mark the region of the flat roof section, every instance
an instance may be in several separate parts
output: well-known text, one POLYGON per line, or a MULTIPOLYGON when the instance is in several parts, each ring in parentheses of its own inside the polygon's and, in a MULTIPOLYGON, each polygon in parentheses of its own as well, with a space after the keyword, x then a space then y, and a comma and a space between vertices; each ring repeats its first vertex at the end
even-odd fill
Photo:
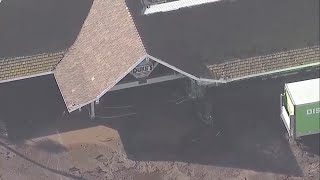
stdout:
POLYGON ((308 103, 319 102, 320 100, 320 93, 319 89, 320 85, 320 78, 316 78, 318 79, 314 79, 303 81, 295 82, 286 84, 286 88, 290 94, 293 101, 295 105, 307 104, 308 103))

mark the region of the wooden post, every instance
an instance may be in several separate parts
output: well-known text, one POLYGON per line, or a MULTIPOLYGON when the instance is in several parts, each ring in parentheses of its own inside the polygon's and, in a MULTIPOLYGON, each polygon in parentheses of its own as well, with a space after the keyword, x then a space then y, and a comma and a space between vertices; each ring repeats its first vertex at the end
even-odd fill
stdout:
POLYGON ((95 102, 91 102, 93 103, 90 103, 90 119, 93 120, 95 119, 95 102))

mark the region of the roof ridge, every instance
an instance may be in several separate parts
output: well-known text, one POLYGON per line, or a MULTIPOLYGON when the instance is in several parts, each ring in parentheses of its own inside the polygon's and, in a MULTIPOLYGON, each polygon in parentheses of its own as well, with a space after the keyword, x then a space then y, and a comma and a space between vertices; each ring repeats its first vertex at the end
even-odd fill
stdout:
POLYGON ((135 28, 134 30, 136 34, 139 38, 139 40, 141 43, 142 47, 147 55, 147 49, 146 49, 143 41, 138 30, 135 19, 133 18, 129 7, 128 8, 127 0, 124 0, 125 2, 126 9, 128 13, 130 18, 132 21, 135 28))

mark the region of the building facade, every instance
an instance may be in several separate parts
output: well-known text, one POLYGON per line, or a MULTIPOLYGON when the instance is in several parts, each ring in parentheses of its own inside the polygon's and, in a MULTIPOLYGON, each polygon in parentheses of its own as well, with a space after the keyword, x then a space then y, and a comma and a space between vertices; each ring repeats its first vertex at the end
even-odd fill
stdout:
POLYGON ((28 78, 52 74, 56 81, 68 111, 71 112, 90 105, 93 115, 95 103, 105 94, 111 91, 183 78, 191 79, 201 85, 217 85, 245 79, 261 77, 277 74, 284 74, 291 71, 300 71, 306 69, 319 69, 319 0, 304 1, 296 0, 285 1, 267 0, 258 1, 254 0, 233 1, 221 0, 200 0, 196 1, 182 0, 159 1, 143 0, 139 1, 127 0, 72 0, 67 2, 60 0, 49 1, 31 0, 23 3, 17 0, 3 1, 0 4, 0 83, 6 83, 28 78))

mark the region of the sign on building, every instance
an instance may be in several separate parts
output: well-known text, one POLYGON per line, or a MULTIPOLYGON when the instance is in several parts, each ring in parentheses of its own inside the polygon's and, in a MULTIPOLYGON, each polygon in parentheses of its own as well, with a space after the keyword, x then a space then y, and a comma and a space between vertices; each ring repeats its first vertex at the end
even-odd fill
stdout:
POLYGON ((130 74, 132 74, 135 78, 139 79, 148 77, 150 74, 154 69, 157 65, 158 63, 154 61, 153 61, 149 58, 148 57, 144 60, 131 71, 130 74))

